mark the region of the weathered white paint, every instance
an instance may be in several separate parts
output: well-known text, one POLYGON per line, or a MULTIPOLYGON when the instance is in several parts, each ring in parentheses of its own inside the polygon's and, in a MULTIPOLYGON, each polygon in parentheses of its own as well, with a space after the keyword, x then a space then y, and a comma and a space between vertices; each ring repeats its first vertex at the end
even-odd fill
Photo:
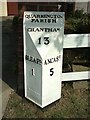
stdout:
MULTIPOLYGON (((64 13, 56 12, 25 12, 24 15, 23 27, 24 33, 24 72, 25 90, 25 97, 27 98, 38 105, 43 108, 44 107, 57 100, 61 98, 61 85, 62 65, 63 49, 63 45, 64 27, 64 13), (46 22, 32 22, 31 23, 32 19, 31 17, 29 18, 26 16, 30 16, 32 15, 30 14, 39 15, 57 15, 61 17, 59 19, 59 17, 55 19, 56 21, 55 23, 51 22, 50 23, 46 22), (60 29, 56 32, 51 32, 39 31, 33 32, 32 33, 31 28, 35 28, 33 29, 40 28, 55 28, 60 29), (25 57, 26 55, 31 56, 32 56, 35 58, 37 58, 43 62, 40 64, 26 60, 25 57), (50 61, 51 58, 54 62, 49 63, 48 60, 50 61), (58 62, 57 60, 57 56, 60 56, 58 62), (50 38, 47 40, 43 38, 46 38, 45 37, 50 38), (49 44, 46 44, 44 43, 48 43, 48 40, 49 40, 49 44), (56 58, 56 62, 54 59, 54 58, 56 58), (46 60, 48 64, 45 63, 46 60)), ((47 18, 46 20, 52 20, 51 18, 47 18)), ((33 21, 36 19, 34 16, 33 21)), ((41 17, 43 21, 43 19, 46 19, 41 17)), ((40 19, 39 17, 38 19, 40 19)))
POLYGON ((68 35, 64 35, 63 49, 64 48, 75 48, 86 47, 90 47, 90 41, 89 37, 90 39, 90 34, 66 34, 68 35))
POLYGON ((90 80, 90 71, 84 71, 82 72, 74 72, 66 73, 62 73, 62 81, 72 81, 85 80, 90 80))
POLYGON ((3 0, 1 1, 0 2, 0 16, 7 16, 7 0, 3 0))

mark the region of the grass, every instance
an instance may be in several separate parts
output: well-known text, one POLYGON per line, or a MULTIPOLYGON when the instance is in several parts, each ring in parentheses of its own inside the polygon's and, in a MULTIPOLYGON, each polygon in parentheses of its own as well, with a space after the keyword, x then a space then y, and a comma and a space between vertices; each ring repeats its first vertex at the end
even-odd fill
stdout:
POLYGON ((61 99, 44 108, 45 109, 42 109, 30 101, 25 98, 23 98, 14 92, 12 92, 12 93, 9 100, 7 107, 4 114, 3 118, 87 118, 88 116, 88 94, 89 94, 87 89, 74 89, 69 87, 71 86, 64 86, 62 89, 62 95, 61 99))

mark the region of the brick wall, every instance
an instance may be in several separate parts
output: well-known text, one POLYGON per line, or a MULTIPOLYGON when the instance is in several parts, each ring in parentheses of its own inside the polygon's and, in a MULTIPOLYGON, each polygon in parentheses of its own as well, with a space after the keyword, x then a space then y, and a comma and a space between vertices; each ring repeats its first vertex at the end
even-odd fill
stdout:
MULTIPOLYGON (((18 15, 18 2, 7 2, 7 9, 8 15, 18 15)), ((17 1, 18 0, 16 0, 16 1, 17 1)))

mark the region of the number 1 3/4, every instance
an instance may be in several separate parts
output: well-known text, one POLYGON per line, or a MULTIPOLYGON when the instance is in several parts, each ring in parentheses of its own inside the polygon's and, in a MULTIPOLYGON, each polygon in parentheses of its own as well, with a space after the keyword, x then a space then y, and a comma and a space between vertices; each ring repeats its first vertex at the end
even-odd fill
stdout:
POLYGON ((43 39, 44 40, 44 44, 47 45, 50 43, 49 38, 50 37, 46 37, 42 38, 40 37, 38 40, 38 44, 42 44, 43 39))

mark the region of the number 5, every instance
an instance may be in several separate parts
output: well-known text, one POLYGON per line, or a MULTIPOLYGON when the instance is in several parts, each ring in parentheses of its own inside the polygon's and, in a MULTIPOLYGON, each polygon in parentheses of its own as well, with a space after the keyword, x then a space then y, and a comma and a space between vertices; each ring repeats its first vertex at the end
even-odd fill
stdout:
POLYGON ((51 68, 50 71, 50 75, 51 77, 54 73, 53 69, 55 68, 51 68))

